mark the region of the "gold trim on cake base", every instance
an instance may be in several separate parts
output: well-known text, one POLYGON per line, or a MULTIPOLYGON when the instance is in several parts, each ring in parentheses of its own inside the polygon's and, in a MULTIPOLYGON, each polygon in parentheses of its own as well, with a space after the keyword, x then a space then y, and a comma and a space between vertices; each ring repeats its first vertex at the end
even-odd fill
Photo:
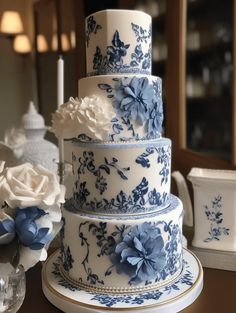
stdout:
MULTIPOLYGON (((49 301, 60 309, 62 309, 63 304, 68 310, 65 312, 70 313, 74 309, 69 309, 69 305, 78 306, 79 309, 85 308, 93 310, 99 310, 99 312, 106 311, 135 311, 139 312, 139 310, 147 309, 147 313, 148 313, 148 308, 156 308, 155 313, 158 312, 158 308, 162 309, 165 306, 174 305, 175 308, 177 303, 180 306, 181 310, 190 305, 199 295, 202 289, 203 285, 203 271, 200 262, 196 256, 190 251, 184 249, 186 254, 192 257, 198 269, 198 273, 196 277, 192 286, 188 286, 186 290, 172 297, 168 300, 161 301, 158 300, 154 303, 142 305, 137 304, 135 305, 130 305, 130 307, 122 307, 120 306, 108 307, 104 305, 98 305, 73 299, 63 294, 64 290, 60 290, 64 287, 58 287, 58 283, 55 278, 52 278, 52 262, 54 258, 56 262, 58 252, 55 252, 45 263, 42 271, 42 275, 43 291, 45 295, 49 301), (46 272, 50 270, 49 274, 48 276, 46 272)), ((90 294, 92 293, 82 289, 79 291, 74 291, 73 296, 76 295, 80 300, 83 296, 83 294, 90 294)), ((168 311, 173 313, 179 311, 174 310, 168 311)), ((136 293, 138 298, 142 293, 136 293)), ((178 276, 175 281, 178 282, 178 276)), ((145 290, 146 293, 150 290, 145 290)), ((179 276, 181 278, 181 272, 179 276)), ((100 294, 99 292, 96 294, 100 294)), ((191 271, 191 265, 190 268, 191 271)))

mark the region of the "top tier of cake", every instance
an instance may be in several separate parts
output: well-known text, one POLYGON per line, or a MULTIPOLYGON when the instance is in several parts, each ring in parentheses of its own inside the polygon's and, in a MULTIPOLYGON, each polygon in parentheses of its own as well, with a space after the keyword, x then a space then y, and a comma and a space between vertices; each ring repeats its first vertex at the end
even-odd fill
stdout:
POLYGON ((105 10, 94 13, 86 18, 86 58, 87 76, 125 73, 132 74, 151 74, 151 62, 152 58, 151 54, 152 48, 152 36, 151 17, 145 13, 139 11, 123 10, 105 10))

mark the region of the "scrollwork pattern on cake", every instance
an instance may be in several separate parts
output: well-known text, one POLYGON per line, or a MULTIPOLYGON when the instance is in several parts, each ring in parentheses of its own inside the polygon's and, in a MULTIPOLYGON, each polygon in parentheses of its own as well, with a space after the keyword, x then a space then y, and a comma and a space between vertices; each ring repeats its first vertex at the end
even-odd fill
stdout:
POLYGON ((114 270, 119 274, 121 273, 127 275, 129 280, 130 285, 138 284, 142 282, 146 285, 152 282, 158 282, 164 279, 168 276, 174 274, 179 270, 182 263, 182 253, 181 246, 182 234, 179 225, 175 224, 171 221, 168 223, 163 220, 158 222, 145 222, 139 225, 131 226, 124 225, 117 227, 115 231, 109 233, 107 227, 107 222, 101 222, 97 223, 84 222, 79 225, 79 236, 82 240, 81 244, 87 246, 86 254, 82 263, 85 271, 88 276, 87 280, 94 284, 98 283, 103 285, 103 279, 94 274, 91 276, 92 269, 88 272, 89 265, 90 247, 88 239, 83 234, 83 229, 87 230, 95 236, 97 240, 96 244, 99 251, 97 255, 100 259, 104 256, 110 256, 111 266, 101 276, 105 277, 112 274, 114 270))
POLYGON ((66 218, 62 217, 62 227, 60 231, 61 245, 60 249, 61 255, 61 259, 62 265, 65 271, 69 271, 73 266, 74 260, 71 254, 70 248, 69 246, 64 244, 63 241, 65 234, 65 219, 66 218))
MULTIPOLYGON (((100 279, 99 278, 97 274, 93 273, 92 269, 89 266, 89 246, 88 240, 84 235, 82 231, 82 227, 88 224, 88 222, 83 222, 85 223, 81 223, 79 227, 79 237, 81 241, 81 246, 85 246, 86 248, 86 254, 82 262, 83 267, 87 275, 87 281, 91 284, 95 285, 96 284, 104 284, 104 281, 100 279)), ((91 227, 90 225, 89 227, 91 227)))
MULTIPOLYGON (((94 301, 94 304, 98 303, 105 306, 107 308, 111 308, 117 305, 124 303, 132 305, 140 305, 144 303, 148 304, 150 300, 158 300, 164 298, 165 295, 176 291, 181 289, 183 285, 192 286, 194 279, 193 274, 187 269, 191 266, 184 261, 183 262, 185 267, 186 267, 184 275, 181 275, 179 279, 171 284, 153 291, 149 291, 141 293, 137 296, 137 294, 128 294, 130 295, 125 294, 115 295, 96 293, 91 292, 91 301, 94 301)), ((81 287, 76 286, 67 281, 61 274, 60 269, 59 269, 61 261, 59 257, 53 264, 52 272, 57 279, 59 285, 72 292, 76 292, 82 290, 81 287)))
POLYGON ((78 191, 74 193, 74 198, 65 205, 71 212, 71 210, 75 212, 81 210, 97 212, 114 213, 129 213, 146 212, 148 204, 154 208, 152 209, 149 206, 148 211, 153 210, 157 207, 161 207, 165 205, 169 199, 166 192, 161 193, 156 190, 156 188, 152 189, 149 189, 149 184, 146 178, 144 176, 140 183, 132 190, 132 194, 128 195, 122 190, 113 198, 109 199, 104 198, 99 201, 95 198, 89 201, 87 198, 91 193, 87 190, 86 186, 86 182, 76 183, 76 187, 78 191))
MULTIPOLYGON (((81 174, 84 174, 86 170, 92 174, 96 177, 95 186, 97 190, 99 190, 100 194, 102 195, 107 188, 107 184, 106 175, 110 175, 111 169, 114 169, 119 176, 124 180, 128 180, 128 177, 124 174, 130 170, 130 167, 122 168, 119 167, 117 159, 113 157, 111 161, 109 161, 105 156, 104 159, 104 163, 99 165, 100 166, 96 166, 94 157, 94 153, 90 151, 84 151, 83 153, 83 157, 79 157, 78 159, 79 163, 80 164, 77 172, 78 174, 78 181, 75 182, 76 189, 80 188, 81 192, 80 193, 82 198, 82 194, 83 192, 85 197, 89 195, 87 190, 86 192, 85 189, 85 183, 84 181, 81 185, 80 180, 81 174)), ((84 199, 81 201, 84 202, 84 199)))
POLYGON ((119 119, 115 118, 112 119, 112 124, 113 134, 109 135, 111 140, 115 140, 116 135, 119 135, 125 128, 131 132, 131 136, 136 139, 141 139, 134 129, 133 122, 137 123, 137 127, 143 126, 146 130, 148 138, 153 138, 162 132, 163 114, 163 109, 160 84, 157 80, 150 83, 147 77, 137 77, 135 76, 131 78, 126 77, 122 78, 112 78, 115 83, 114 88, 110 84, 104 83, 98 84, 98 88, 106 92, 108 98, 112 99, 113 106, 119 119))
POLYGON ((150 166, 149 156, 155 153, 156 152, 158 157, 157 158, 157 163, 159 163, 163 164, 163 167, 159 173, 160 176, 162 176, 161 183, 161 185, 168 182, 170 172, 171 154, 171 147, 169 146, 167 147, 160 147, 158 148, 154 147, 150 147, 146 148, 146 151, 136 158, 136 163, 140 164, 143 167, 149 168, 150 166))
POLYGON ((88 48, 89 44, 91 33, 96 34, 99 29, 102 29, 101 25, 97 24, 97 22, 95 21, 93 16, 92 15, 88 17, 87 21, 86 38, 86 43, 88 48))
MULTIPOLYGON (((131 27, 135 35, 137 44, 136 45, 133 52, 131 54, 131 59, 130 63, 124 63, 124 58, 127 54, 130 44, 122 41, 120 34, 118 30, 115 31, 110 45, 107 46, 105 56, 102 55, 102 52, 99 46, 96 46, 93 59, 93 68, 94 72, 88 75, 98 75, 112 73, 137 73, 150 74, 151 64, 151 43, 147 51, 143 51, 141 42, 147 42, 151 37, 151 24, 148 30, 143 29, 141 26, 131 23, 131 27), (141 70, 139 67, 141 63, 141 70)), ((95 20, 88 20, 90 27, 87 27, 87 47, 89 40, 89 36, 92 32, 96 33, 97 29, 95 20)))

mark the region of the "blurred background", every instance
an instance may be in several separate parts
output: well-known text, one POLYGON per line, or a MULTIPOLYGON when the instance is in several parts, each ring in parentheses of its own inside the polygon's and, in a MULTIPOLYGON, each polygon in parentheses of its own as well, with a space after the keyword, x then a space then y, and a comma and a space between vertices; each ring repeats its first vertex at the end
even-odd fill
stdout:
MULTIPOLYGON (((236 160, 235 138, 236 126, 235 105, 236 107, 234 66, 235 60, 235 27, 236 9, 235 0, 220 1, 220 0, 107 0, 100 1, 86 0, 0 0, 0 141, 3 141, 6 130, 12 127, 20 127, 21 117, 27 110, 29 101, 33 101, 40 114, 44 117, 46 125, 50 126, 52 113, 57 108, 57 60, 59 55, 63 55, 65 67, 65 102, 71 96, 77 96, 78 79, 85 76, 85 45, 84 20, 86 16, 96 11, 111 8, 142 10, 152 16, 153 26, 152 74, 163 78, 163 91, 165 120, 163 134, 173 140, 173 169, 179 169, 186 174, 193 165, 221 168, 235 168, 236 160), (21 22, 8 22, 11 26, 16 23, 16 30, 7 29, 6 12, 16 12, 21 22)), ((50 141, 57 142, 52 134, 46 134, 50 141)))

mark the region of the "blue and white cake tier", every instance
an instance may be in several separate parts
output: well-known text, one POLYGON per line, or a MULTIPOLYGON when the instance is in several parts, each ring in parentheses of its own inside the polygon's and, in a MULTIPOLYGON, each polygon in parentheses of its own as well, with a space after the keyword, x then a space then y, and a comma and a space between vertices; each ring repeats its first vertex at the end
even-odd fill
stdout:
POLYGON ((85 289, 105 293, 117 293, 136 292, 144 290, 150 290, 169 283, 179 275, 182 269, 182 228, 183 212, 181 200, 171 194, 171 205, 165 209, 147 214, 133 215, 100 215, 85 213, 76 214, 64 209, 63 212, 64 226, 61 232, 62 241, 61 252, 62 259, 61 264, 61 272, 64 277, 74 285, 77 285, 85 289))
POLYGON ((163 114, 162 87, 162 81, 159 77, 148 75, 101 75, 79 79, 79 98, 90 97, 96 95, 104 104, 104 111, 107 106, 114 111, 114 116, 111 121, 110 130, 108 136, 110 141, 127 140, 132 140, 156 138, 160 137, 162 132, 163 114))
POLYGON ((72 160, 74 180, 73 199, 70 199, 66 205, 75 212, 80 211, 92 212, 110 214, 136 214, 160 210, 169 205, 170 187, 171 157, 171 141, 166 138, 146 141, 121 142, 99 143, 85 143, 78 141, 72 142, 72 160))
POLYGON ((145 13, 139 11, 119 10, 103 10, 95 13, 87 17, 85 25, 86 31, 86 54, 87 76, 114 73, 140 73, 151 74, 151 66, 152 58, 151 54, 152 48, 151 34, 152 36, 151 17, 145 13))

